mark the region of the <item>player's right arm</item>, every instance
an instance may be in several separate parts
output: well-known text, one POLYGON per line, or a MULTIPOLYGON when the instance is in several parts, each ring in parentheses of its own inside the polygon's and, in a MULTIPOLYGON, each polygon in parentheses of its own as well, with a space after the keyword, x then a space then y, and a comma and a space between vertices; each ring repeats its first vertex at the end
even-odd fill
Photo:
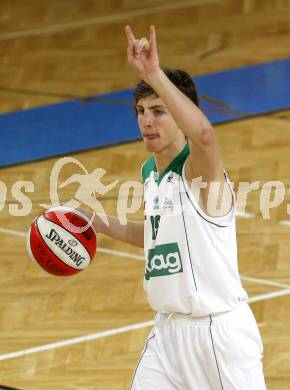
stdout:
POLYGON ((121 225, 118 218, 111 216, 107 216, 108 220, 108 226, 97 216, 95 216, 94 221, 94 226, 97 233, 101 233, 113 238, 144 249, 144 221, 137 221, 127 220, 127 225, 121 225))
MULTIPOLYGON (((122 225, 117 217, 106 215, 108 223, 107 225, 97 214, 93 218, 93 225, 95 230, 97 234, 100 233, 106 235, 110 237, 144 249, 144 221, 137 221, 127 220, 127 225, 122 225)), ((78 210, 84 214, 91 219, 93 215, 91 211, 80 208, 78 210)))

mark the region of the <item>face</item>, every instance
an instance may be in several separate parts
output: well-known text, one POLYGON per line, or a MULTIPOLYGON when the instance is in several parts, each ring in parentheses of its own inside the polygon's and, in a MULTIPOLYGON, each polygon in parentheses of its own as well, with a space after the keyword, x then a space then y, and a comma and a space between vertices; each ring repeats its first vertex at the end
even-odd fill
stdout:
POLYGON ((138 100, 136 108, 138 118, 138 122, 145 145, 148 151, 158 153, 169 147, 173 143, 181 136, 184 137, 172 116, 161 99, 155 95, 151 95, 138 100))

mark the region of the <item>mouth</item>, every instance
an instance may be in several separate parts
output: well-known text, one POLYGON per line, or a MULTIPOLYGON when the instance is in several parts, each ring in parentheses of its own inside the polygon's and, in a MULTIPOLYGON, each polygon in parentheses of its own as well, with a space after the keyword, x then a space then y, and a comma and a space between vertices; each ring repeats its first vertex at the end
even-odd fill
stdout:
POLYGON ((150 140, 154 140, 160 137, 156 134, 146 134, 148 135, 143 135, 144 139, 150 140))

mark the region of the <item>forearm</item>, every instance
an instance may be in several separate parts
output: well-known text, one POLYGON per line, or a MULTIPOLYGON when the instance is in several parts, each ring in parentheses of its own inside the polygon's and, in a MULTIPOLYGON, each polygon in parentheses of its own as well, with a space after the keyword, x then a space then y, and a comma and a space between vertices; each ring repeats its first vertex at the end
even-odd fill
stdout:
POLYGON ((163 101, 179 127, 189 139, 196 143, 206 143, 214 133, 211 124, 199 108, 186 96, 171 82, 160 68, 158 71, 151 74, 146 77, 145 81, 151 85, 151 86, 157 94, 163 101))
POLYGON ((143 248, 144 246, 144 221, 127 221, 127 225, 121 225, 117 217, 107 216, 108 220, 108 225, 101 221, 99 217, 95 217, 94 223, 97 232, 104 234, 110 237, 130 244, 138 247, 143 248))

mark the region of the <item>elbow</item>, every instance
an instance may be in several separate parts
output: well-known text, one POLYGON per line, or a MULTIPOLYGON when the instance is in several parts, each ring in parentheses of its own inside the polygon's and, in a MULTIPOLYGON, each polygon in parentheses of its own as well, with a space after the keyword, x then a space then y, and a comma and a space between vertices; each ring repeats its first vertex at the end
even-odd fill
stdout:
POLYGON ((206 147, 210 145, 215 142, 215 132, 213 128, 214 127, 209 126, 201 129, 199 136, 199 142, 200 146, 202 146, 206 147))

